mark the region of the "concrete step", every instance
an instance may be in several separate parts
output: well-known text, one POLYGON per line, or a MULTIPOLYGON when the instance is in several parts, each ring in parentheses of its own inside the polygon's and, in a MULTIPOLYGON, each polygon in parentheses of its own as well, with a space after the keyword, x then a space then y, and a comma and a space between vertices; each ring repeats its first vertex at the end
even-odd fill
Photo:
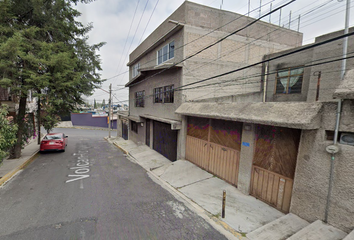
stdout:
POLYGON ((310 224, 308 222, 293 214, 290 213, 273 221, 255 230, 248 234, 247 233, 247 238, 251 240, 282 240, 287 238, 291 236, 305 227, 310 224))
POLYGON ((350 232, 343 240, 354 240, 354 230, 350 232))
POLYGON ((326 224, 319 220, 317 220, 311 224, 301 230, 286 240, 320 240, 318 239, 325 240, 342 240, 347 234, 344 232, 332 226, 326 224))

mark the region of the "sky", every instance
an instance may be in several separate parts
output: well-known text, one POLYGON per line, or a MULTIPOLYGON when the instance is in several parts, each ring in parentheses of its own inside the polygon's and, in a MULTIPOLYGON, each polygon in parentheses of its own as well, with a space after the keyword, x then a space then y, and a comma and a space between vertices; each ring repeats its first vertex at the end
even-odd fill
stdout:
MULTIPOLYGON (((113 102, 128 103, 128 89, 123 87, 128 81, 129 76, 127 64, 130 53, 185 1, 183 0, 96 0, 88 4, 79 4, 75 7, 83 14, 77 19, 84 24, 92 23, 93 28, 89 34, 89 44, 95 44, 101 42, 106 42, 99 52, 102 67, 101 78, 107 80, 102 84, 101 89, 96 89, 92 96, 86 97, 87 101, 91 104, 95 101, 101 103, 104 99, 107 104, 109 96, 108 92, 110 83, 112 84, 113 102)), ((261 20, 289 28, 289 21, 291 18, 290 29, 303 32, 303 44, 307 44, 313 42, 315 37, 338 30, 343 29, 345 24, 345 18, 346 0, 297 0, 281 10, 281 14, 277 12, 261 20)), ((248 15, 250 9, 249 16, 256 18, 269 12, 271 7, 273 9, 291 0, 191 0, 193 2, 219 9, 235 12, 241 14, 248 15)), ((354 1, 352 1, 350 11, 353 16, 354 1)))

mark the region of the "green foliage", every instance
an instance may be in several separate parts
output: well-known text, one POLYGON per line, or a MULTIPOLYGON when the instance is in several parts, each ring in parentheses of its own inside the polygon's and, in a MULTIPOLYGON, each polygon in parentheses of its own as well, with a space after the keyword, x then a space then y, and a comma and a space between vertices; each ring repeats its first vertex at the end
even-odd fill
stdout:
MULTIPOLYGON (((25 98, 29 90, 35 90, 34 97, 39 97, 48 109, 43 109, 51 116, 46 119, 49 128, 53 123, 56 115, 72 111, 80 104, 84 103, 83 96, 92 94, 93 90, 101 85, 100 73, 101 69, 99 55, 96 53, 105 43, 89 45, 87 33, 92 29, 92 25, 85 26, 75 19, 82 14, 71 6, 80 2, 87 3, 92 1, 90 0, 0 0, 0 87, 11 87, 11 94, 16 95, 18 99, 25 98)), ((20 100, 19 113, 20 117, 17 118, 18 129, 20 138, 24 129, 24 122, 21 118, 25 115, 24 111, 26 102, 20 100)), ((23 139, 18 139, 16 146, 17 150, 23 139)))
POLYGON ((7 115, 7 107, 1 106, 0 107, 0 162, 2 162, 8 151, 16 142, 17 137, 16 139, 17 126, 9 121, 6 117, 7 115))
POLYGON ((97 104, 95 98, 94 101, 94 109, 97 109, 97 104))
POLYGON ((48 113, 43 116, 42 115, 41 121, 44 128, 47 132, 48 134, 51 131, 60 120, 60 116, 59 118, 57 115, 50 113, 48 113))

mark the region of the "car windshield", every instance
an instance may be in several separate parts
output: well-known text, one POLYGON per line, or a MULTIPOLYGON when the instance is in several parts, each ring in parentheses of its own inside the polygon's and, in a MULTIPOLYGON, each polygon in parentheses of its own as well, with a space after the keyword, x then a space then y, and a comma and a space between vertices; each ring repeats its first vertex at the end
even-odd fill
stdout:
POLYGON ((44 139, 48 140, 61 139, 62 137, 62 135, 47 135, 47 137, 46 135, 44 139))

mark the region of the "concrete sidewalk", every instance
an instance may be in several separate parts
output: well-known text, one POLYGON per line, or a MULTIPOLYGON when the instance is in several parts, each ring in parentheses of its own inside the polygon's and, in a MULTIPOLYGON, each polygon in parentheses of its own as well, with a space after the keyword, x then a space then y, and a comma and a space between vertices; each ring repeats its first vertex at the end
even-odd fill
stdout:
POLYGON ((0 186, 10 179, 15 174, 22 169, 32 161, 35 159, 36 155, 39 151, 39 146, 37 142, 38 141, 37 137, 33 139, 22 149, 21 153, 21 157, 17 159, 4 159, 0 166, 0 186))
POLYGON ((213 219, 234 235, 237 239, 247 239, 245 235, 285 215, 284 214, 251 196, 244 195, 235 187, 205 171, 188 161, 184 160, 179 160, 172 162, 157 152, 144 145, 140 146, 129 140, 125 140, 121 138, 107 138, 105 139, 119 148, 149 172, 153 174, 163 181, 167 183, 190 200, 198 205, 213 219), (225 218, 221 218, 223 189, 226 191, 226 203, 225 218))

